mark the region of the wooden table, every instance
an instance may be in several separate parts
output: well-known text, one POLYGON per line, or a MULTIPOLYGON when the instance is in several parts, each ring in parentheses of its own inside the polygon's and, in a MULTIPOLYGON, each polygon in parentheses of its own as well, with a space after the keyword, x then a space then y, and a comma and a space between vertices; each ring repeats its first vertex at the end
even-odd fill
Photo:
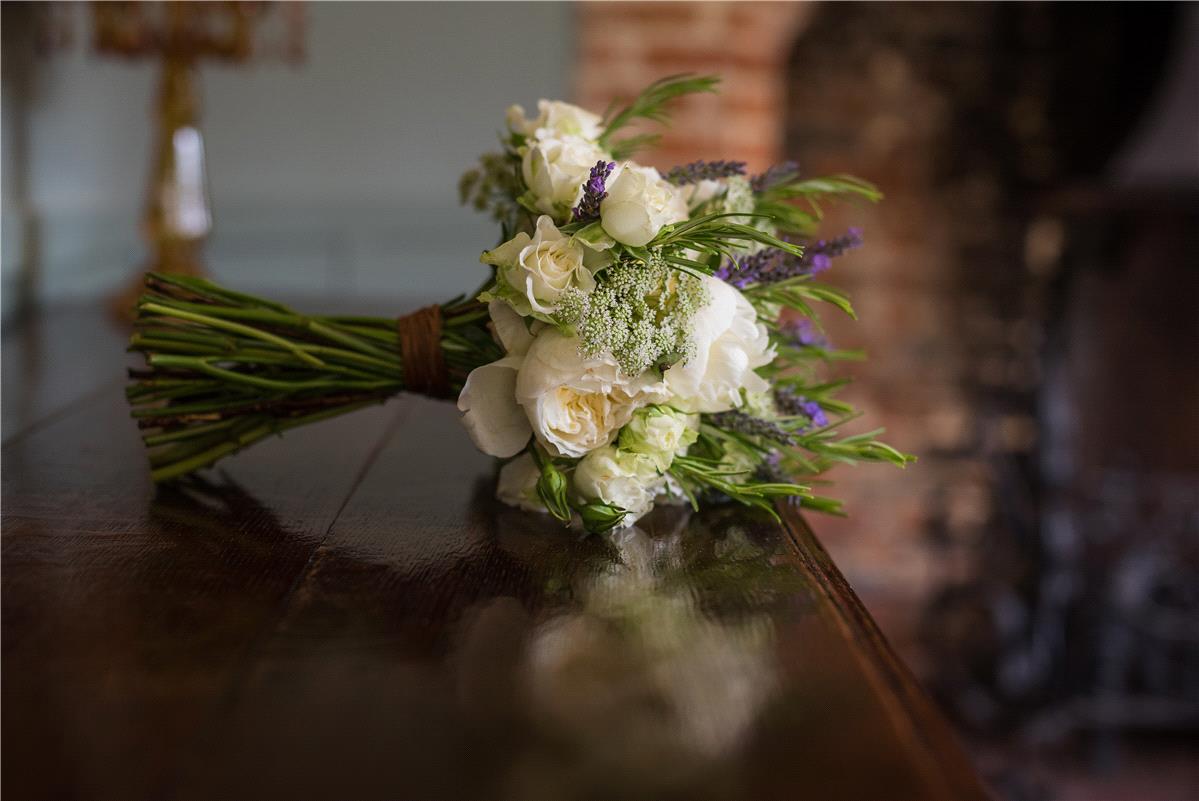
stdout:
POLYGON ((796 511, 787 508, 784 526, 731 507, 696 515, 661 509, 636 530, 586 539, 492 501, 493 467, 469 445, 451 405, 407 397, 254 448, 186 487, 154 490, 121 391, 122 335, 95 313, 59 311, 5 337, 3 473, 3 793, 5 798, 767 799, 965 801, 987 797, 960 747, 796 511))

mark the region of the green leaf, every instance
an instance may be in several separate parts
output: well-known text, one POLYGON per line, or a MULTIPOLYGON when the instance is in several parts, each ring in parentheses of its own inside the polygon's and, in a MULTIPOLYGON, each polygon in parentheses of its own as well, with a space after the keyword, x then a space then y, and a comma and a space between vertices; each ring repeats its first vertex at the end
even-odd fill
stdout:
POLYGON ((641 91, 636 97, 607 120, 604 130, 599 139, 601 147, 615 149, 616 145, 610 145, 612 136, 633 121, 639 119, 645 119, 660 123, 668 122, 669 116, 666 106, 672 100, 685 95, 705 92, 714 93, 720 80, 719 76, 696 76, 688 74, 680 74, 665 77, 651 84, 641 91))

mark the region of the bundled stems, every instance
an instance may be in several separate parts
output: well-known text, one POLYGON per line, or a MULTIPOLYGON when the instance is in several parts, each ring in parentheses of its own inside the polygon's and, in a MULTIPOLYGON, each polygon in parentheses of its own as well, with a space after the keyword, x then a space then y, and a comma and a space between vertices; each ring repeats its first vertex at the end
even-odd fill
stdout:
MULTIPOLYGON (((144 354, 147 368, 131 370, 127 396, 150 453, 153 480, 160 482, 183 476, 275 434, 379 403, 405 389, 404 366, 394 318, 302 315, 278 303, 225 289, 203 279, 153 274, 146 275, 146 293, 139 299, 130 350, 144 354)), ((441 347, 452 391, 457 392, 470 370, 500 355, 486 328, 487 309, 476 300, 464 300, 442 305, 441 347)))

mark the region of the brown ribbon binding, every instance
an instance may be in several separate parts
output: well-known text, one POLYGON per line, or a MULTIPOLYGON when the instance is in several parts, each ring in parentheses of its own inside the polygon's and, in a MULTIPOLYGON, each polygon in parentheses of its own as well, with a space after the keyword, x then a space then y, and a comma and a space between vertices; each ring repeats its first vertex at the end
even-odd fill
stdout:
POLYGON ((398 318, 397 324, 404 374, 406 391, 417 393, 436 398, 446 398, 450 396, 449 377, 440 343, 442 328, 442 320, 440 306, 432 305, 398 318))

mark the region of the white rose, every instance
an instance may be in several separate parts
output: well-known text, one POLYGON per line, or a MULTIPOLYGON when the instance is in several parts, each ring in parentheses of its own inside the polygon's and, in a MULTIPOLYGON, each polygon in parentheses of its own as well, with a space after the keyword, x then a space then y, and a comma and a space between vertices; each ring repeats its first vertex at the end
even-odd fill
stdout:
POLYGON ((704 277, 710 300, 696 312, 691 323, 694 350, 690 357, 668 369, 662 376, 674 397, 671 405, 684 411, 711 413, 729 410, 742 404, 741 389, 752 393, 766 391, 770 385, 753 371, 757 368, 769 364, 775 356, 765 326, 758 322, 754 308, 740 292, 717 278, 704 277))
POLYGON ((577 458, 598 447, 609 444, 638 408, 668 399, 666 385, 649 372, 635 377, 625 376, 614 359, 607 355, 590 358, 580 356, 578 338, 566 337, 554 328, 547 328, 536 337, 520 368, 516 384, 515 400, 523 407, 536 437, 555 455, 577 458))
POLYGON ((537 493, 536 486, 540 476, 540 472, 530 454, 524 453, 503 465, 500 470, 497 483, 496 496, 502 503, 530 511, 547 512, 537 493))
POLYGON ((574 472, 574 484, 579 493, 589 500, 600 501, 624 508, 628 513, 622 522, 623 527, 630 525, 650 511, 653 507, 654 498, 664 486, 665 482, 653 459, 645 455, 606 446, 588 453, 579 463, 574 472))
POLYGON ((596 145, 578 136, 566 136, 558 138, 547 138, 533 142, 525 149, 522 159, 522 173, 525 183, 534 196, 534 206, 543 213, 562 217, 577 204, 592 168, 601 160, 606 160, 607 154, 596 145))
POLYGON ((547 315, 553 312, 558 301, 567 289, 576 288, 588 293, 596 286, 592 273, 584 263, 585 249, 581 243, 559 231, 549 216, 542 216, 538 219, 533 237, 523 232, 493 250, 484 252, 481 261, 497 266, 500 279, 520 296, 512 304, 522 316, 534 311, 547 315))
POLYGON ((683 413, 661 405, 652 405, 638 411, 620 433, 619 444, 621 449, 644 454, 653 458, 661 471, 668 469, 676 454, 683 453, 698 437, 699 415, 683 413))
POLYGON ((489 304, 493 332, 507 353, 505 357, 477 368, 469 374, 458 399, 458 409, 464 413, 463 423, 476 446, 484 453, 501 458, 511 457, 523 450, 532 433, 527 416, 515 400, 517 374, 534 339, 522 318, 506 302, 494 301, 489 304))
POLYGON ((619 166, 614 176, 608 180, 607 195, 600 206, 602 228, 613 238, 627 245, 637 247, 647 244, 655 237, 663 226, 685 220, 689 217, 686 201, 678 189, 661 178, 657 170, 628 162, 619 166))
POLYGON ((524 108, 518 105, 511 106, 507 112, 507 123, 511 131, 533 138, 559 137, 567 135, 580 137, 592 141, 597 140, 602 132, 602 120, 600 116, 569 103, 542 99, 538 103, 538 116, 532 119, 526 118, 524 108))

